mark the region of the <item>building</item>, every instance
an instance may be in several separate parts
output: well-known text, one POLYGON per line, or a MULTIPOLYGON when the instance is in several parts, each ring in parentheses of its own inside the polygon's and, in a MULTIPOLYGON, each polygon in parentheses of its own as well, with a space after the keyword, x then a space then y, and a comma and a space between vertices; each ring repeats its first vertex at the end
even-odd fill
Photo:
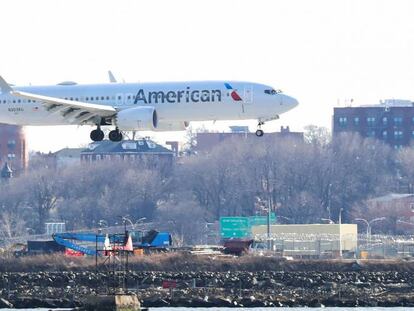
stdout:
POLYGON ((414 233, 414 194, 400 193, 391 193, 389 194, 371 199, 366 202, 367 210, 365 213, 367 217, 374 218, 385 217, 383 224, 377 224, 387 229, 392 233, 414 233), (384 227, 384 225, 391 225, 391 228, 384 227), (395 230, 398 232, 393 232, 395 230))
POLYGON ((56 168, 60 168, 66 166, 76 164, 78 164, 81 158, 81 152, 86 148, 64 148, 52 154, 53 158, 54 158, 55 166, 56 168))
MULTIPOLYGON (((341 251, 348 257, 352 257, 357 251, 358 241, 357 224, 290 224, 288 225, 270 225, 270 232, 274 249, 282 251, 284 256, 303 257, 338 257, 341 251)), ((267 241, 267 225, 259 225, 257 226, 252 226, 252 234, 255 241, 267 241)))
POLYGON ((338 133, 351 132, 359 133, 363 138, 374 138, 383 141, 396 149, 411 145, 414 140, 414 102, 403 100, 386 100, 377 105, 373 106, 369 106, 334 108, 333 125, 334 138, 338 133))
POLYGON ((44 165, 51 168, 60 168, 76 164, 93 162, 107 160, 114 161, 118 160, 141 161, 146 161, 150 160, 154 162, 160 162, 164 164, 171 165, 175 154, 174 152, 152 141, 144 139, 139 140, 126 140, 119 142, 114 142, 107 140, 92 143, 86 148, 65 148, 53 153, 44 154, 40 153, 33 154, 31 161, 35 161, 39 160, 44 165))
POLYGON ((25 169, 27 166, 28 155, 25 136, 23 127, 19 126, 12 125, 0 124, 0 166, 3 166, 6 161, 14 172, 18 173, 25 169))
POLYGON ((139 140, 126 140, 119 142, 114 142, 105 140, 103 141, 91 143, 88 148, 81 151, 80 158, 82 162, 92 162, 106 160, 118 160, 143 161, 149 160, 153 161, 156 160, 162 163, 171 165, 174 157, 174 152, 150 140, 144 139, 139 140))
MULTIPOLYGON (((204 151, 208 151, 215 146, 226 140, 231 139, 245 139, 251 137, 256 137, 255 133, 249 132, 248 127, 246 126, 230 126, 231 132, 219 133, 211 132, 207 132, 197 133, 196 138, 197 144, 195 148, 196 152, 204 151)), ((304 141, 304 137, 303 132, 291 132, 289 126, 285 127, 281 126, 281 132, 265 133, 265 136, 275 140, 286 139, 291 139, 298 140, 302 142, 304 141)))

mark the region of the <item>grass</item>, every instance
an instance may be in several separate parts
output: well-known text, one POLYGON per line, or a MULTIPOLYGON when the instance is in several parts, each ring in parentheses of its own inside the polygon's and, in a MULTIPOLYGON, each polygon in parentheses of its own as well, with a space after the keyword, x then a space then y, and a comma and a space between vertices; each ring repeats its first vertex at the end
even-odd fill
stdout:
MULTIPOLYGON (((198 256, 185 253, 162 253, 142 256, 129 256, 129 269, 137 271, 239 271, 328 271, 356 271, 356 261, 320 260, 301 260, 289 261, 279 258, 251 256, 234 257, 198 256)), ((4 256, 0 257, 0 272, 35 272, 48 271, 52 272, 65 271, 91 271, 95 269, 95 257, 68 257, 61 254, 55 254, 51 255, 41 255, 16 258, 8 256, 4 256)), ((360 269, 368 271, 414 271, 414 262, 396 260, 388 261, 373 260, 369 261, 358 261, 360 269)), ((104 259, 102 256, 98 261, 101 265, 104 259)))

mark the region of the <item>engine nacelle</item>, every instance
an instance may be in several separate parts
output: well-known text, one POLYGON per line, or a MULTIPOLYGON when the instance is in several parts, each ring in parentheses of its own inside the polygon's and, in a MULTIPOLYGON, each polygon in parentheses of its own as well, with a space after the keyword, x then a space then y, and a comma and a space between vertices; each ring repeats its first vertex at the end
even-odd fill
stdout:
POLYGON ((172 122, 162 121, 160 120, 156 129, 154 130, 157 131, 182 131, 186 130, 189 125, 189 122, 185 121, 175 121, 177 122, 170 121, 172 122))
POLYGON ((158 125, 158 119, 156 111, 154 107, 143 107, 138 107, 130 108, 123 110, 119 111, 116 118, 117 126, 120 130, 128 131, 141 130, 150 130, 152 131, 156 129, 158 125))

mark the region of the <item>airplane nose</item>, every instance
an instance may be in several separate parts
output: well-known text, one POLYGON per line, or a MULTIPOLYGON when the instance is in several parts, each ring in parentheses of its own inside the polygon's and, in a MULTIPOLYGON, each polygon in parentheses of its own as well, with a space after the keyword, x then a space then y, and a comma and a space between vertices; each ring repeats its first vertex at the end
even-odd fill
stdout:
POLYGON ((283 103, 290 107, 290 109, 291 109, 295 107, 299 104, 297 100, 295 98, 285 95, 285 98, 283 99, 283 103))

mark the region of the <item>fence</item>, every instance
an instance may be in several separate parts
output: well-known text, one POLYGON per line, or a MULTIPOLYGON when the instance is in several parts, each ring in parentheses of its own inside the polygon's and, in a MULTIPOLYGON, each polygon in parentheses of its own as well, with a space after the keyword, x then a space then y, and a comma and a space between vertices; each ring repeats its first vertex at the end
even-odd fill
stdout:
POLYGON ((335 258, 339 257, 350 258, 359 258, 363 257, 376 258, 401 258, 414 257, 414 235, 406 236, 376 235, 368 236, 364 234, 354 235, 342 235, 340 239, 338 234, 305 234, 286 233, 282 234, 271 234, 269 239, 266 234, 257 235, 254 237, 255 243, 253 247, 253 251, 264 251, 268 252, 268 245, 270 245, 270 252, 276 253, 284 256, 288 256, 306 258, 335 258))

